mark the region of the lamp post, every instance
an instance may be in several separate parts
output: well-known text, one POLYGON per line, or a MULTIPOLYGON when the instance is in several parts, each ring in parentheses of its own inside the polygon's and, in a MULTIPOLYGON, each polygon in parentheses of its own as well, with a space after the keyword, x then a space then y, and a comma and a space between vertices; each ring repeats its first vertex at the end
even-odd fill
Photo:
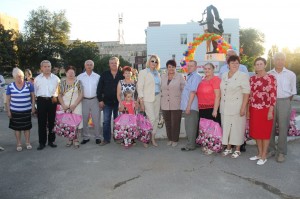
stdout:
POLYGON ((272 46, 270 50, 271 52, 270 65, 269 64, 270 70, 271 71, 272 62, 273 56, 273 50, 272 46))

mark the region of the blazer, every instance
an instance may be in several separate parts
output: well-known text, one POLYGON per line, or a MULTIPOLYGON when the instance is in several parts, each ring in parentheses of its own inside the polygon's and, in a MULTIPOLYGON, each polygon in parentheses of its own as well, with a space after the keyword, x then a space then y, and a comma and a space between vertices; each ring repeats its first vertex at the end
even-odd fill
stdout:
POLYGON ((222 76, 221 84, 220 86, 221 94, 220 109, 220 113, 226 115, 235 115, 240 113, 241 105, 242 107, 243 98, 243 94, 249 94, 250 92, 250 86, 249 79, 248 75, 242 72, 238 71, 229 79, 228 78, 228 73, 224 73, 222 76))
POLYGON ((167 73, 162 75, 161 80, 161 109, 164 110, 180 110, 181 96, 183 89, 185 85, 185 81, 182 74, 176 72, 173 77, 168 86, 168 75, 167 73))
MULTIPOLYGON (((147 68, 140 71, 138 76, 137 87, 138 96, 139 98, 143 98, 143 101, 150 102, 154 102, 155 100, 155 81, 153 76, 151 72, 147 70, 147 68)), ((160 78, 160 74, 158 73, 159 78, 160 78)))

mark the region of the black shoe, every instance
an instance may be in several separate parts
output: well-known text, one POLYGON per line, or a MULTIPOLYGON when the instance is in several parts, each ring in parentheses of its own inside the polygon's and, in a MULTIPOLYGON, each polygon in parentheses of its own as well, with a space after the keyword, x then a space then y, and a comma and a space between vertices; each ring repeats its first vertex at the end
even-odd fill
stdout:
POLYGON ((89 139, 87 140, 82 140, 81 144, 85 144, 90 141, 89 139))
POLYGON ((190 151, 195 150, 195 148, 191 149, 193 148, 184 147, 180 149, 182 150, 180 151, 190 151))
POLYGON ((241 145, 240 150, 242 152, 246 152, 246 143, 245 141, 243 145, 241 145))
POLYGON ((41 143, 37 148, 37 150, 43 150, 45 147, 45 145, 41 145, 41 143))
POLYGON ((96 144, 100 144, 101 142, 101 140, 100 139, 96 139, 95 143, 96 141, 96 144))
POLYGON ((48 143, 48 145, 52 148, 56 148, 58 146, 56 144, 52 143, 48 143))

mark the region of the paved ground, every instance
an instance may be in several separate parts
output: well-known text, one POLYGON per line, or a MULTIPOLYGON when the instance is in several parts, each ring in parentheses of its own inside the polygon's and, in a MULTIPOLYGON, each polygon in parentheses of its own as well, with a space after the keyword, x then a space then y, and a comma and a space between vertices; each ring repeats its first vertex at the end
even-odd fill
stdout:
POLYGON ((8 129, 8 119, 3 111, 0 115, 0 145, 5 146, 5 151, 0 152, 0 199, 58 199, 62 198, 67 199, 96 198, 107 199, 132 199, 136 198, 149 199, 170 198, 174 199, 223 198, 259 198, 263 199, 284 198, 300 198, 300 139, 290 142, 288 146, 289 154, 286 162, 282 164, 276 163, 274 159, 269 159, 265 166, 258 166, 247 158, 255 154, 255 146, 247 146, 247 152, 237 159, 215 155, 207 156, 202 154, 200 149, 189 152, 181 152, 180 148, 185 143, 185 139, 180 140, 180 145, 175 148, 167 147, 165 139, 158 141, 160 147, 150 147, 146 149, 139 143, 135 147, 126 150, 114 143, 103 147, 97 146, 94 140, 76 150, 72 148, 65 147, 65 141, 62 137, 57 139, 58 148, 54 149, 47 147, 42 151, 37 151, 37 128, 36 119, 34 119, 34 127, 32 131, 32 144, 34 148, 30 151, 15 152, 15 140, 12 130, 8 129))

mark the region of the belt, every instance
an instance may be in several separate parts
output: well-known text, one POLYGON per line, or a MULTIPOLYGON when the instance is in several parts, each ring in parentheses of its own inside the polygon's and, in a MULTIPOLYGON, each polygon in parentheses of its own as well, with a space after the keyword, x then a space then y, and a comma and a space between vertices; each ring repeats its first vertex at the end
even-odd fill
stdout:
POLYGON ((95 96, 96 97, 89 98, 83 97, 83 99, 91 100, 97 97, 95 96))
POLYGON ((51 97, 44 97, 38 96, 37 98, 39 99, 50 100, 53 98, 51 97))

